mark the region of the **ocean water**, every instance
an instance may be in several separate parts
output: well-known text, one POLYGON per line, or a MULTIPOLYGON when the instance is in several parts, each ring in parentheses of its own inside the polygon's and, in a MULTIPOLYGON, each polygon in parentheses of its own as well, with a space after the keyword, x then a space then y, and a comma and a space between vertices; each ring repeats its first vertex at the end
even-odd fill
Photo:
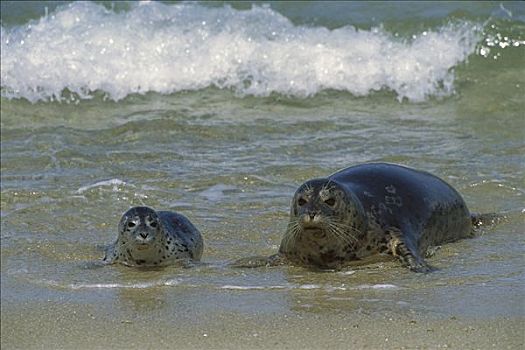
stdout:
POLYGON ((162 317, 173 317, 191 306, 204 313, 326 313, 366 309, 370 312, 410 310, 433 315, 476 317, 524 317, 525 137, 525 8, 524 2, 279 2, 273 3, 119 2, 1 2, 1 266, 2 310, 14 310, 30 301, 87 304, 110 309, 120 315, 156 313, 162 317), (309 178, 326 176, 343 167, 370 161, 394 162, 429 171, 445 179, 462 194, 472 212, 497 212, 507 216, 501 224, 481 230, 477 238, 444 246, 429 262, 439 270, 429 275, 413 274, 393 260, 328 274, 295 267, 249 270, 228 268, 225 263, 238 257, 275 253, 287 224, 290 200, 296 188, 309 178), (118 221, 125 210, 138 204, 185 214, 205 235, 204 265, 192 269, 168 268, 152 271, 139 271, 121 266, 89 267, 103 256, 100 247, 116 239, 118 221))

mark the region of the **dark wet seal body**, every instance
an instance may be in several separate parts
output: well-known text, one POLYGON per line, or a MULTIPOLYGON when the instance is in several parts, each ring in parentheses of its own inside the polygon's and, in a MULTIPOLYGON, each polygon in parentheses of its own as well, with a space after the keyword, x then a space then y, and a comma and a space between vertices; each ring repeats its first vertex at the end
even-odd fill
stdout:
POLYGON ((133 207, 123 214, 118 227, 119 234, 116 242, 108 247, 103 261, 108 264, 119 263, 130 266, 164 266, 176 263, 185 263, 200 260, 203 249, 203 242, 202 235, 186 217, 178 213, 167 211, 156 211, 148 207, 133 207))
POLYGON ((444 181, 432 174, 393 164, 383 163, 369 163, 346 168, 326 178, 310 180, 299 187, 292 201, 289 225, 280 245, 279 254, 257 261, 249 258, 240 260, 233 266, 246 266, 275 265, 287 262, 294 264, 325 269, 338 269, 355 261, 362 260, 374 255, 387 254, 397 257, 404 265, 417 272, 426 272, 431 269, 422 258, 431 247, 473 236, 473 224, 479 219, 471 214, 459 193, 444 181))

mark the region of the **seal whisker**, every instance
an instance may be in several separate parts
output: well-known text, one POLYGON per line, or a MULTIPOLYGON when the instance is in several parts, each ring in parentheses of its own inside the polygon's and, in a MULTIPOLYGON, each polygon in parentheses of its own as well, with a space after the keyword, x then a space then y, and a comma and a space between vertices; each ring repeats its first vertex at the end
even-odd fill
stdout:
POLYGON ((294 242, 296 239, 299 232, 299 222, 296 218, 292 218, 288 224, 287 233, 283 238, 283 240, 281 244, 286 246, 290 242, 294 242))
POLYGON ((361 235, 363 234, 360 230, 356 228, 351 225, 343 224, 345 223, 340 223, 332 222, 331 224, 339 229, 354 240, 355 241, 357 242, 358 241, 357 237, 352 234, 353 233, 358 234, 356 235, 361 235))
POLYGON ((352 234, 353 232, 358 234, 362 234, 358 230, 353 227, 349 225, 346 225, 342 223, 331 221, 329 223, 329 227, 330 227, 338 231, 339 234, 347 238, 350 240, 357 242, 358 241, 357 237, 352 234))
POLYGON ((328 232, 329 232, 335 237, 341 241, 349 245, 352 244, 352 240, 356 242, 357 242, 357 238, 356 238, 350 234, 346 234, 348 233, 344 231, 344 229, 340 227, 333 223, 330 223, 328 232))

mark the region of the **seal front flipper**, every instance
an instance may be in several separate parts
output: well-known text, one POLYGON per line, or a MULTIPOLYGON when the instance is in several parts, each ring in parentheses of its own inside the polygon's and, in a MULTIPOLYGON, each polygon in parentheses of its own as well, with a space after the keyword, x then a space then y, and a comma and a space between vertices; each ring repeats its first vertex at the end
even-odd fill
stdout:
POLYGON ((413 247, 405 237, 403 233, 399 228, 391 227, 385 231, 390 235, 390 239, 388 242, 388 246, 390 251, 393 256, 398 258, 404 266, 408 267, 411 271, 423 273, 431 272, 435 269, 428 265, 425 261, 413 247))
POLYGON ((102 263, 105 265, 109 265, 114 263, 116 262, 118 257, 117 253, 115 249, 115 243, 108 245, 107 248, 105 250, 105 255, 103 259, 102 258, 102 263))
POLYGON ((425 258, 429 258, 435 255, 437 251, 441 249, 443 247, 439 245, 437 246, 430 246, 426 249, 425 254, 425 258))
POLYGON ((231 267, 238 268, 246 268, 269 267, 283 265, 287 260, 280 254, 275 254, 270 256, 255 256, 242 258, 238 259, 228 265, 231 267))

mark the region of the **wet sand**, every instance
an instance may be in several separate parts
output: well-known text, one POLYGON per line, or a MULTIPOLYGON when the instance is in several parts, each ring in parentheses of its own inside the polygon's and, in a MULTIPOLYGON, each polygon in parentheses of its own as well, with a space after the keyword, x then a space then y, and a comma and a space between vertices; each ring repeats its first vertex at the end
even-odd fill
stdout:
POLYGON ((168 318, 161 312, 147 312, 131 314, 120 313, 110 308, 86 304, 80 305, 65 301, 59 302, 26 303, 21 307, 12 307, 8 304, 2 303, 2 349, 172 349, 391 349, 523 349, 525 342, 525 322, 523 317, 469 318, 450 316, 442 317, 409 311, 401 313, 397 312, 370 313, 360 310, 350 313, 341 312, 337 313, 296 312, 268 314, 249 314, 236 312, 196 311, 190 306, 186 314, 173 314, 168 318))
POLYGON ((513 219, 511 224, 497 226, 502 232, 493 232, 478 238, 444 246, 429 262, 439 270, 430 274, 416 274, 402 268, 393 260, 338 272, 318 272, 296 267, 285 267, 254 269, 230 269, 219 264, 185 269, 175 267, 152 271, 140 271, 121 266, 112 266, 99 269, 85 269, 83 264, 53 265, 58 272, 48 272, 39 278, 27 265, 5 269, 10 254, 2 254, 1 349, 10 349, 445 349, 523 349, 525 345, 525 308, 522 270, 511 268, 522 264, 522 236, 513 219), (509 243, 509 237, 515 237, 514 250, 507 248, 507 256, 491 256, 481 250, 482 245, 500 250, 500 244, 509 243), (54 281, 51 276, 63 276, 54 281))

